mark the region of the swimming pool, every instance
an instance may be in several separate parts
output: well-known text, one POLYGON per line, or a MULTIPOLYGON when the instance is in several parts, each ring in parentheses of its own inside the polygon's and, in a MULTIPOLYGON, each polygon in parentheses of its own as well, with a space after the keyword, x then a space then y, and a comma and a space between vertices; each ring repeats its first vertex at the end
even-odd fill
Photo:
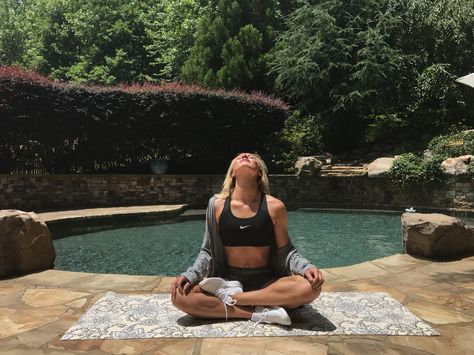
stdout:
MULTIPOLYGON (((175 275, 185 270, 194 260, 200 248, 204 231, 204 219, 173 223, 167 223, 150 226, 116 229, 90 233, 54 240, 56 254, 55 269, 86 272, 146 275, 175 275)), ((402 242, 400 214, 362 213, 358 212, 290 211, 289 216, 289 234, 298 251, 318 266, 322 268, 345 266, 402 252, 402 242)))

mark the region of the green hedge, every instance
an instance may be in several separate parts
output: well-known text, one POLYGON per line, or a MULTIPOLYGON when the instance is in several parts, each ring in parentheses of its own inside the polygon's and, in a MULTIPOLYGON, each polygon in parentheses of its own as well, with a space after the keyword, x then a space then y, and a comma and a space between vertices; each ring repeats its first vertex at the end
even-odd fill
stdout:
POLYGON ((470 154, 474 155, 474 130, 472 131, 455 132, 447 135, 436 137, 428 144, 428 149, 435 155, 445 156, 446 158, 453 157, 470 154))
MULTIPOLYGON (((403 154, 393 162, 394 164, 390 171, 390 175, 395 182, 404 187, 417 186, 421 184, 432 183, 441 183, 445 181, 446 177, 441 168, 441 162, 449 158, 464 155, 474 155, 474 131, 464 131, 462 132, 455 132, 442 136, 435 137, 429 142, 428 147, 431 157, 424 158, 414 153, 409 153, 403 154)), ((474 177, 474 162, 471 162, 468 167, 468 176, 474 177)))
POLYGON ((223 173, 231 157, 240 151, 257 151, 265 157, 270 155, 267 148, 268 139, 280 130, 288 114, 288 108, 283 102, 258 93, 248 94, 218 90, 213 91, 200 87, 170 83, 158 86, 150 84, 130 86, 107 87, 76 85, 53 81, 33 73, 9 67, 1 67, 0 75, 0 173, 27 171, 37 171, 49 173, 85 173, 111 171, 134 172, 153 158, 164 157, 176 162, 177 172, 190 172, 223 173))

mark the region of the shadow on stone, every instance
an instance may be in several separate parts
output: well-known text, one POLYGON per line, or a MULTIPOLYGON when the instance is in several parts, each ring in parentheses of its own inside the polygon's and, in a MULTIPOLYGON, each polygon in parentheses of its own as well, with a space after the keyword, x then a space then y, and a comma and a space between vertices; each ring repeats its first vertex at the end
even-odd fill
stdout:
POLYGON ((447 273, 439 272, 438 273, 431 275, 432 279, 439 283, 470 283, 474 282, 474 268, 469 270, 465 270, 461 272, 445 272, 447 273))

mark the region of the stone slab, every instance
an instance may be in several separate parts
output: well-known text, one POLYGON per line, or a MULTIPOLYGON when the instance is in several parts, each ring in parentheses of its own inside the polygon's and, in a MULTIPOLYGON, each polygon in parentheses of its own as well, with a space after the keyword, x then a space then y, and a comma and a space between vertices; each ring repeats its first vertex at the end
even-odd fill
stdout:
POLYGON ((156 286, 152 291, 154 293, 169 293, 171 288, 171 284, 175 278, 176 277, 172 277, 164 276, 165 277, 161 277, 161 278, 156 286))
POLYGON ((78 299, 71 302, 66 303, 67 306, 73 308, 77 308, 79 309, 83 307, 87 303, 87 299, 85 298, 80 298, 82 299, 78 299))
POLYGON ((350 338, 338 343, 331 343, 330 350, 330 354, 345 355, 377 354, 378 355, 431 355, 431 353, 426 353, 423 351, 418 350, 385 343, 382 339, 378 341, 373 339, 364 339, 350 338))
POLYGON ((64 329, 67 329, 79 319, 79 315, 66 315, 53 322, 27 332, 19 334, 16 336, 20 344, 26 347, 35 348, 47 347, 48 343, 52 341, 53 339, 58 338, 64 333, 64 329))
POLYGON ((377 266, 370 262, 362 263, 346 267, 332 268, 327 269, 327 271, 336 276, 340 280, 344 280, 344 281, 360 279, 370 278, 387 275, 389 272, 377 266))
POLYGON ((96 274, 80 272, 76 272, 57 270, 46 270, 46 271, 35 273, 3 281, 8 282, 21 284, 34 285, 46 286, 59 287, 64 287, 71 284, 81 284, 83 280, 91 277, 96 274))
POLYGON ((121 291, 152 291, 158 284, 161 277, 151 276, 125 275, 111 274, 96 274, 83 280, 79 283, 70 283, 66 286, 74 286, 78 289, 114 290, 121 291))
POLYGON ((4 307, 0 308, 0 339, 19 334, 39 327, 57 320, 67 312, 68 308, 60 305, 58 306, 46 307, 30 309, 12 309, 4 307))
POLYGON ((420 266, 425 265, 430 263, 430 261, 422 259, 419 259, 407 254, 398 254, 370 261, 375 265, 379 267, 392 273, 406 271, 420 266))
POLYGON ((422 319, 435 324, 448 324, 457 323, 470 322, 474 321, 473 317, 464 313, 438 305, 419 300, 415 300, 404 305, 412 312, 422 319))
POLYGON ((129 214, 146 213, 157 213, 161 212, 164 213, 177 212, 188 206, 185 204, 175 204, 171 205, 157 205, 135 206, 114 207, 108 208, 104 208, 84 209, 53 212, 39 213, 38 215, 42 221, 62 220, 69 219, 78 219, 101 216, 125 215, 129 214))
POLYGON ((327 345, 316 343, 310 343, 289 338, 287 339, 274 338, 270 339, 266 338, 255 338, 250 341, 247 339, 211 339, 205 338, 203 340, 201 350, 203 354, 216 355, 239 354, 303 354, 326 355, 328 349, 327 345))
POLYGON ((62 289, 56 289, 37 288, 26 290, 21 300, 26 304, 35 307, 44 307, 56 305, 62 305, 69 302, 85 297, 90 296, 90 293, 79 292, 62 289))
POLYGON ((131 339, 129 340, 105 340, 102 344, 100 348, 103 352, 110 354, 140 354, 151 350, 161 345, 160 342, 155 339, 131 339))
POLYGON ((22 292, 26 289, 25 285, 22 285, 7 283, 0 282, 0 296, 14 294, 22 292))
POLYGON ((385 286, 379 283, 374 280, 358 280, 356 281, 352 281, 341 283, 337 283, 323 286, 323 291, 330 292, 385 292, 402 304, 407 294, 399 290, 385 286))
POLYGON ((26 288, 25 285, 21 285, 4 283, 0 283, 0 307, 8 306, 13 305, 19 302, 22 295, 26 288))
POLYGON ((432 337, 428 339, 427 337, 391 337, 388 342, 424 351, 430 354, 444 354, 471 355, 473 352, 474 326, 470 326, 466 327, 458 325, 441 325, 436 327, 442 336, 438 337, 432 337))

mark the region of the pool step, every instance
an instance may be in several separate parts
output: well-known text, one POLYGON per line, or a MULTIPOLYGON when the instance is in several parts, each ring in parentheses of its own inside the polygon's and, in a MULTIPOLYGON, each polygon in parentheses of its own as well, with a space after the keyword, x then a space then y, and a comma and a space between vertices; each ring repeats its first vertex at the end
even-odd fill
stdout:
POLYGON ((323 165, 320 176, 334 177, 337 176, 362 176, 367 174, 367 166, 359 166, 339 165, 323 165))

